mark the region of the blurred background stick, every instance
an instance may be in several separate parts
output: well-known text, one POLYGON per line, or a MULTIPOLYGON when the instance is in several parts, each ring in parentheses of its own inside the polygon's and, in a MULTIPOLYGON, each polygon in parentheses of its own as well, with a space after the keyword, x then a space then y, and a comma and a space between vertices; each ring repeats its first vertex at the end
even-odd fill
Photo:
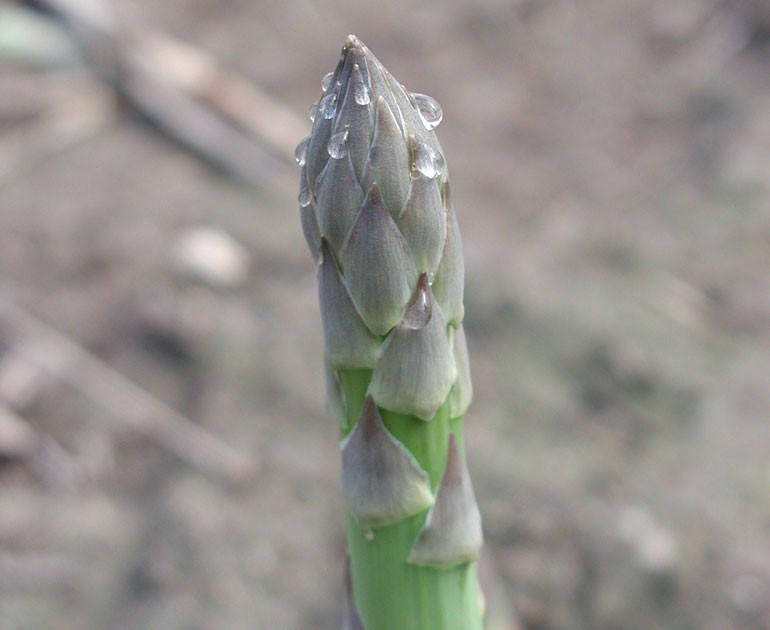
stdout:
POLYGON ((216 479, 237 484, 252 478, 257 469, 257 463, 252 457, 226 444, 129 380, 74 341, 18 307, 11 305, 5 309, 4 319, 18 341, 18 351, 28 360, 61 380, 70 384, 106 411, 108 415, 137 432, 150 438, 194 468, 216 479))
POLYGON ((82 563, 73 555, 65 553, 58 553, 14 554, 3 551, 0 554, 0 588, 21 590, 32 593, 50 589, 66 587, 82 570, 82 563))
POLYGON ((29 470, 47 487, 54 490, 70 490, 77 486, 79 478, 79 467, 74 458, 50 436, 39 434, 33 427, 0 400, 0 458, 23 461, 29 470))
POLYGON ((7 458, 15 458, 27 456, 33 449, 37 440, 35 432, 29 425, 4 404, 0 401, 0 457, 7 458))
POLYGON ((118 17, 107 3, 81 0, 27 0, 21 4, 39 11, 61 25, 82 51, 86 61, 99 77, 110 85, 127 105, 168 137, 203 159, 235 177, 260 186, 270 185, 289 161, 296 139, 306 134, 306 122, 246 79, 226 70, 210 55, 161 33, 152 31, 135 20, 127 20, 122 12, 118 17))
POLYGON ((25 89, 17 89, 22 75, 15 74, 0 83, 0 91, 4 101, 0 115, 0 122, 10 122, 0 141, 0 183, 5 184, 29 172, 41 163, 62 153, 74 145, 87 141, 106 129, 115 119, 114 97, 110 91, 84 71, 69 71, 64 78, 35 76, 28 79, 25 89), (16 83, 16 89, 11 89, 9 83, 16 83))

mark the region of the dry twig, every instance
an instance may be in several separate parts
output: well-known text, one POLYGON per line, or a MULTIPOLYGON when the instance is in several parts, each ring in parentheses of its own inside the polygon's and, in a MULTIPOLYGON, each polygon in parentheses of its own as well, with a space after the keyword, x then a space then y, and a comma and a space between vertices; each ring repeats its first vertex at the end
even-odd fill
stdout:
POLYGON ((26 456, 31 453, 35 445, 37 438, 34 431, 27 423, 1 402, 0 403, 0 457, 9 458, 21 458, 26 456))
POLYGON ((80 46, 89 64, 100 77, 111 85, 124 101, 171 138, 230 174, 255 184, 269 185, 288 163, 295 140, 305 132, 306 122, 243 78, 225 70, 212 56, 132 21, 130 26, 117 20, 107 4, 70 0, 26 0, 26 4, 51 16, 61 23, 80 46))
POLYGON ((38 434, 26 421, 0 402, 0 456, 23 462, 30 472, 49 488, 57 490, 72 490, 77 486, 80 476, 80 467, 70 454, 50 436, 38 434))
POLYGON ((67 586, 82 570, 81 562, 71 554, 20 554, 0 553, 0 587, 7 589, 34 591, 54 589, 67 586))
POLYGON ((256 461, 250 456, 226 444, 116 371, 73 340, 16 306, 7 306, 5 314, 8 326, 18 341, 17 351, 31 362, 65 382, 69 383, 106 411, 109 416, 141 434, 149 437, 188 464, 212 477, 231 483, 240 483, 253 477, 257 468, 256 461))

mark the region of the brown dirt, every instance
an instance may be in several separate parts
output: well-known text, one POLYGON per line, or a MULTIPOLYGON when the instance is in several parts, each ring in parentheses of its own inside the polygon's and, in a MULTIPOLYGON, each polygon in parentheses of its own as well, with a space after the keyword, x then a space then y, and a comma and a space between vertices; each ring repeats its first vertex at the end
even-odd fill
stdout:
MULTIPOLYGON (((507 593, 528 629, 758 629, 770 628, 770 15, 762 3, 701 0, 454 2, 330 3, 176 0, 135 6, 139 17, 213 53, 303 116, 348 32, 356 33, 408 88, 431 94, 443 104, 445 117, 439 131, 449 164, 467 261, 466 320, 476 398, 467 419, 468 456, 485 522, 486 543, 507 593)), ((0 179, 0 296, 32 312, 210 431, 260 459, 257 479, 235 490, 211 481, 121 425, 78 391, 49 378, 30 399, 10 401, 18 413, 65 450, 77 468, 71 483, 9 458, 0 468, 0 623, 3 628, 339 628, 344 538, 335 428, 325 415, 314 269, 300 233, 293 165, 267 190, 235 185, 127 116, 85 139, 0 179), (234 236, 251 254, 246 280, 234 288, 213 287, 180 274, 169 252, 186 227, 214 225, 234 236)), ((0 124, 2 137, 35 138, 37 122, 20 117, 0 124)), ((22 80, 26 72, 0 67, 5 86, 22 80)), ((6 355, 14 335, 2 333, 6 355)))

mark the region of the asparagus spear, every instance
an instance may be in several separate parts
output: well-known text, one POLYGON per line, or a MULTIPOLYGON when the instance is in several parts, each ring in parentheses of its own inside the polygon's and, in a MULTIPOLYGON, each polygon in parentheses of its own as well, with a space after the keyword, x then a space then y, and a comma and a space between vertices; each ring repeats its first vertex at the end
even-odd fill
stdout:
POLYGON ((330 408, 341 430, 341 486, 346 503, 351 600, 346 607, 346 627, 393 630, 481 629, 484 605, 476 577, 476 562, 482 544, 481 521, 464 457, 462 421, 472 396, 466 344, 462 326, 464 273, 460 235, 451 200, 445 161, 434 130, 442 118, 441 108, 433 98, 405 90, 355 35, 347 37, 338 66, 322 82, 323 95, 311 109, 312 134, 297 146, 296 159, 301 168, 299 202, 302 226, 311 253, 318 262, 318 287, 326 350, 325 358, 330 408))

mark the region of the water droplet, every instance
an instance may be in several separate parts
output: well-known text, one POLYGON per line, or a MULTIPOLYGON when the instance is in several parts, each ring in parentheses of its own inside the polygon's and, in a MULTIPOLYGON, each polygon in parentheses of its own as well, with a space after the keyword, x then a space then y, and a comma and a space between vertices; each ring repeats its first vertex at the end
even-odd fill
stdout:
POLYGON ((333 72, 329 72, 322 78, 321 85, 322 89, 325 93, 328 88, 331 82, 331 80, 333 76, 333 72))
POLYGON ((295 161, 300 167, 305 165, 308 145, 309 145, 310 137, 306 137, 297 146, 295 150, 295 161))
POLYGON ((322 98, 319 104, 319 111, 325 119, 330 119, 334 117, 337 107, 337 93, 330 93, 322 98))
POLYGON ((319 103, 317 100, 316 102, 312 104, 308 112, 309 116, 311 122, 315 122, 317 115, 318 111, 319 103))
POLYGON ((414 146, 413 153, 413 174, 416 173, 429 179, 434 179, 442 172, 445 163, 442 155, 424 143, 419 143, 414 146))
POLYGON ((416 106, 421 119, 427 130, 432 130, 440 124, 443 118, 443 111, 440 104, 434 98, 424 94, 416 93, 412 93, 411 96, 416 106))
POLYGON ((348 130, 346 129, 331 136, 327 145, 327 151, 332 158, 337 159, 344 158, 348 153, 348 147, 347 143, 348 137, 348 130))
POLYGON ((354 86, 354 97, 357 104, 363 106, 369 104, 371 100, 369 88, 363 83, 356 83, 354 86))
POLYGON ((299 205, 304 208, 310 205, 312 201, 312 193, 306 181, 305 174, 303 171, 300 186, 300 192, 298 198, 299 205))
POLYGON ((445 159, 442 153, 438 152, 433 152, 434 165, 440 175, 443 171, 444 173, 446 162, 445 164, 445 159))
POLYGON ((428 279, 427 274, 423 273, 419 279, 417 288, 408 305, 403 318, 403 325, 407 328, 414 330, 421 330, 428 324, 431 318, 432 312, 431 304, 428 295, 428 279))

